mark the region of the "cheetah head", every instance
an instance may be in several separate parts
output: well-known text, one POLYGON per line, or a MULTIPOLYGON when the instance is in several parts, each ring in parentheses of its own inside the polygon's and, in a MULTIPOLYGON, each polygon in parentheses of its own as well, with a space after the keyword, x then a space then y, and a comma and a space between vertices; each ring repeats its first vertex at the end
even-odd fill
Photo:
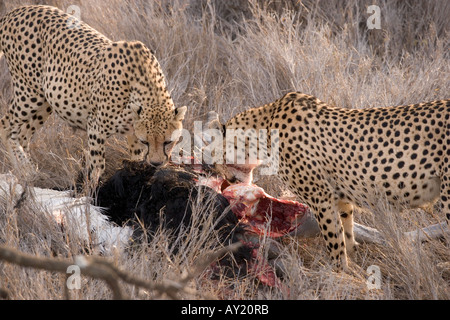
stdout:
MULTIPOLYGON (((134 133, 140 144, 133 152, 138 153, 143 150, 144 160, 155 166, 163 165, 168 162, 172 150, 181 135, 182 123, 187 110, 185 106, 176 109, 166 85, 165 78, 160 65, 153 53, 142 43, 138 41, 127 42, 121 41, 112 44, 111 53, 106 56, 113 60, 123 55, 126 59, 119 78, 125 83, 129 85, 129 107, 133 114, 133 127, 134 133)), ((131 156, 137 158, 142 158, 142 152, 139 157, 135 154, 131 156)))
POLYGON ((228 123, 223 126, 220 122, 217 113, 213 112, 209 112, 207 121, 209 129, 219 131, 223 138, 223 144, 222 153, 223 157, 215 158, 213 162, 216 170, 220 173, 231 183, 240 183, 251 184, 253 180, 253 170, 261 164, 256 158, 256 154, 252 154, 252 151, 249 148, 249 135, 241 130, 239 134, 240 128, 236 128, 228 123), (250 160, 252 155, 254 160, 250 160), (232 134, 228 135, 232 130, 232 134))
POLYGON ((144 160, 155 166, 160 166, 166 164, 168 161, 173 148, 179 139, 183 125, 181 125, 187 110, 187 106, 166 109, 160 108, 152 108, 148 110, 144 110, 141 108, 137 110, 138 118, 134 124, 134 134, 142 145, 142 147, 144 154, 144 160))

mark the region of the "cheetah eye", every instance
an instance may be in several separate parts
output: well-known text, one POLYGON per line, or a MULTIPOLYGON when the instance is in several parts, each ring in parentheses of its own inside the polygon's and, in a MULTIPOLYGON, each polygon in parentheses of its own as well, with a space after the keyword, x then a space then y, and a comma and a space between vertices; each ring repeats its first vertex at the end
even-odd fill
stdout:
POLYGON ((165 147, 166 146, 167 146, 173 143, 173 141, 166 141, 163 143, 165 147))
POLYGON ((147 141, 141 140, 139 139, 140 142, 148 147, 149 146, 149 142, 147 141))

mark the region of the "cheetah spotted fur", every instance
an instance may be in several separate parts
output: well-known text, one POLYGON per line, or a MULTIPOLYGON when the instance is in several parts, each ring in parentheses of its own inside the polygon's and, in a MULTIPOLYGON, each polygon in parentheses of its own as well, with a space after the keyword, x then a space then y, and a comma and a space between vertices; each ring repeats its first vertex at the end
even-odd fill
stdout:
POLYGON ((0 135, 11 160, 16 166, 30 163, 28 152, 31 136, 41 127, 53 111, 70 125, 88 131, 88 169, 92 178, 97 179, 105 171, 105 140, 114 133, 126 135, 132 160, 145 160, 157 166, 166 163, 177 138, 172 136, 175 130, 181 129, 186 107, 175 108, 171 97, 166 87, 164 75, 156 58, 142 42, 112 41, 91 27, 58 9, 52 6, 22 6, 6 14, 0 21, 0 52, 3 51, 12 77, 13 97, 7 113, 1 120, 0 135))
MULTIPOLYGON (((254 130, 265 129, 269 134, 267 144, 269 152, 274 142, 279 142, 279 176, 298 197, 311 208, 318 222, 332 260, 337 270, 348 269, 347 251, 351 252, 355 245, 353 230, 353 205, 375 207, 380 197, 392 204, 407 207, 416 207, 440 198, 444 213, 450 216, 450 99, 417 104, 389 107, 358 109, 348 109, 331 106, 312 96, 292 91, 273 103, 245 111, 230 119, 225 125, 221 125, 218 118, 210 120, 210 128, 221 130, 225 136, 227 130, 248 129, 254 130), (277 129, 280 136, 270 136, 271 129, 277 129)), ((217 162, 216 167, 232 182, 238 181, 250 182, 253 170, 258 164, 222 164, 226 160, 217 162)), ((239 137, 245 150, 236 150, 235 154, 244 154, 249 157, 249 138, 239 137)))

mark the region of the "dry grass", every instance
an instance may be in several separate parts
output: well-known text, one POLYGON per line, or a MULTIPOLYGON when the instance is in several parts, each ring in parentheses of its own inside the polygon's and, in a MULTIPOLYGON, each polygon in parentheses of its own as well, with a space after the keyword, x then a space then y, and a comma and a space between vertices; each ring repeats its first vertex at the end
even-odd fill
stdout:
MULTIPOLYGON (((0 3, 0 15, 17 6, 32 3, 52 4, 64 9, 73 4, 80 6, 82 19, 112 39, 141 40, 155 51, 165 73, 175 104, 189 106, 186 128, 191 128, 194 120, 203 120, 207 111, 216 110, 226 120, 238 111, 272 101, 291 90, 302 91, 334 104, 351 108, 405 104, 448 97, 450 90, 449 23, 450 1, 375 1, 381 8, 381 30, 366 30, 367 8, 374 1, 271 1, 233 1, 205 0, 175 1, 114 0, 110 1, 65 0, 33 1, 9 0, 0 3)), ((289 291, 257 287, 252 278, 237 280, 224 279, 212 280, 205 274, 190 282, 191 291, 185 292, 182 298, 253 299, 450 299, 450 275, 437 264, 450 260, 449 239, 412 244, 401 238, 401 232, 438 222, 441 217, 427 214, 422 210, 407 211, 402 214, 389 214, 393 211, 382 200, 376 212, 357 215, 357 220, 382 231, 388 240, 387 246, 362 245, 352 264, 353 274, 339 274, 332 272, 322 239, 285 239, 278 261, 285 270, 285 283, 289 291), (382 275, 381 289, 368 291, 366 269, 371 265, 379 265, 382 275)), ((25 252, 46 256, 72 257, 80 252, 81 244, 50 223, 42 211, 36 210, 29 202, 16 211, 13 200, 2 199, 0 210, 0 241, 25 252)), ((77 173, 82 167, 86 141, 85 132, 74 132, 58 119, 52 116, 44 128, 35 136, 32 146, 33 159, 40 165, 41 177, 36 185, 65 187, 72 184, 77 173)), ((208 241, 204 234, 192 237, 182 253, 172 256, 167 252, 168 241, 162 234, 148 246, 137 247, 127 254, 116 254, 112 258, 116 264, 140 277, 155 280, 176 279, 189 270, 200 253, 198 247, 208 241)), ((13 299, 56 299, 64 297, 64 278, 48 272, 25 269, 2 263, 0 267, 0 287, 6 288, 13 299)), ((110 298, 110 292, 104 284, 98 281, 83 279, 82 290, 73 293, 72 298, 87 299, 110 298)), ((108 140, 107 163, 109 174, 120 167, 121 159, 127 156, 123 139, 112 138, 108 140)), ((0 111, 5 113, 11 93, 11 85, 6 63, 3 58, 0 62, 0 111)), ((155 298, 151 294, 137 290, 130 286, 125 291, 132 298, 155 298)), ((7 172, 11 167, 0 151, 1 172, 7 172)), ((277 185, 275 178, 270 178, 267 185, 277 185)))

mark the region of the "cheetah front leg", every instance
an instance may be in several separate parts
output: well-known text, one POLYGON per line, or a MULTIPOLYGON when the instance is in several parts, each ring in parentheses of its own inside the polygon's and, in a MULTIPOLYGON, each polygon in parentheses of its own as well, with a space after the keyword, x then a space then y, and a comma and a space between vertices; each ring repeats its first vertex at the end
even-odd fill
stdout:
MULTIPOLYGON (((332 191, 323 191, 316 197, 312 197, 309 205, 313 211, 319 225, 323 237, 326 243, 326 246, 332 261, 337 270, 348 270, 348 265, 345 241, 343 227, 339 213, 339 207, 336 202, 332 191)), ((326 190, 325 188, 321 188, 322 190, 326 190)))
POLYGON ((91 120, 91 118, 88 122, 88 126, 87 130, 88 136, 88 168, 88 175, 89 181, 93 186, 97 185, 101 177, 105 170, 105 150, 106 134, 101 130, 101 126, 98 124, 96 120, 91 120))

